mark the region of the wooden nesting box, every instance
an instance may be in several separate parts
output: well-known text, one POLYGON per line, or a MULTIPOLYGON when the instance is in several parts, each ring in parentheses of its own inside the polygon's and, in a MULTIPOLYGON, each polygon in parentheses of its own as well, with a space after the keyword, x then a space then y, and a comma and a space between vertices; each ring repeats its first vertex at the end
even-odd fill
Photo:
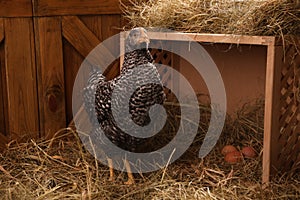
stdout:
MULTIPOLYGON (((149 32, 151 41, 158 44, 158 48, 164 48, 160 44, 167 45, 167 41, 178 41, 183 51, 188 51, 188 45, 187 36, 200 43, 210 55, 216 64, 220 72, 223 79, 227 96, 227 101, 228 113, 233 115, 237 108, 239 108, 246 102, 263 97, 265 102, 264 123, 263 158, 263 167, 262 180, 264 183, 269 181, 271 176, 278 171, 286 171, 299 169, 300 165, 300 115, 299 111, 300 93, 300 58, 299 51, 297 52, 300 42, 299 38, 291 38, 295 43, 283 46, 283 41, 275 37, 257 36, 244 36, 216 34, 171 33, 167 33, 149 32)), ((196 92, 207 93, 207 89, 200 76, 198 76, 187 61, 174 55, 155 51, 153 52, 156 62, 175 67, 189 80, 196 92)))

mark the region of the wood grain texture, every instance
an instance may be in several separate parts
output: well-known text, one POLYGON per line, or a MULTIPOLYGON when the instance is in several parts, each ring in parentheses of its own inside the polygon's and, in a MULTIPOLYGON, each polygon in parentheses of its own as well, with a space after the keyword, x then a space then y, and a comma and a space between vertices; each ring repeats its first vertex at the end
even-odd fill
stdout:
POLYGON ((40 126, 41 134, 47 138, 50 138, 58 130, 66 126, 65 105, 65 95, 64 78, 63 55, 62 45, 61 26, 61 21, 60 17, 47 18, 36 18, 35 20, 36 52, 37 62, 38 84, 39 100, 40 126))
POLYGON ((7 97, 5 88, 5 55, 4 46, 2 42, 4 38, 4 21, 1 17, 0 19, 0 95, 1 93, 0 100, 0 134, 2 134, 6 135, 6 125, 5 121, 7 114, 7 113, 5 109, 6 106, 5 101, 7 97))
POLYGON ((0 44, 4 38, 4 21, 1 17, 0 20, 0 44))
MULTIPOLYGON (((90 29, 86 27, 86 26, 78 17, 74 16, 66 16, 62 18, 62 33, 66 41, 64 44, 64 52, 65 56, 64 63, 66 74, 65 79, 66 77, 66 85, 67 117, 68 124, 73 117, 72 110, 72 95, 73 85, 79 68, 84 59, 100 42, 100 41, 90 29)), ((96 57, 95 60, 91 61, 93 63, 97 63, 96 57)), ((85 84, 85 80, 81 80, 82 84, 85 84)), ((82 99, 79 95, 78 99, 82 99)))
POLYGON ((36 16, 42 16, 65 15, 85 15, 89 14, 93 15, 100 14, 121 14, 120 6, 119 4, 119 0, 63 0, 65 1, 59 0, 34 0, 34 12, 36 16))
MULTIPOLYGON (((120 30, 121 24, 121 19, 120 15, 103 15, 102 18, 102 24, 105 24, 105 26, 101 26, 103 39, 106 39, 111 37, 115 35, 120 33, 121 29, 120 30)), ((107 67, 103 74, 105 75, 107 79, 111 79, 119 75, 120 69, 120 59, 116 60, 107 67)), ((117 39, 119 39, 116 43, 112 44, 112 46, 110 49, 118 54, 120 54, 120 37, 117 39)))
POLYGON ((35 54, 34 47, 33 24, 31 18, 7 18, 5 21, 5 64, 8 101, 8 130, 10 134, 14 133, 22 137, 26 135, 31 138, 37 138, 39 135, 38 108, 37 93, 36 77, 35 54))
MULTIPOLYGON (((120 15, 101 15, 99 16, 84 16, 80 18, 84 23, 95 35, 101 42, 105 40, 114 35, 118 34, 120 31, 119 27, 120 23, 120 15)), ((115 77, 119 74, 119 60, 117 59, 112 63, 104 70, 103 74, 107 79, 111 79, 115 77)), ((111 45, 110 49, 118 54, 119 50, 119 41, 116 43, 111 45)))
POLYGON ((105 49, 105 52, 102 51, 101 53, 94 52, 93 54, 89 54, 99 43, 100 45, 100 40, 95 35, 78 17, 74 16, 65 16, 62 20, 62 31, 63 35, 68 42, 83 56, 84 56, 89 63, 94 66, 106 66, 108 61, 110 60, 114 60, 114 57, 109 49, 105 49), (88 55, 90 57, 86 58, 88 55))
POLYGON ((78 17, 74 16, 67 16, 62 18, 62 30, 63 36, 67 39, 69 43, 73 45, 76 50, 83 56, 86 57, 94 47, 96 47, 100 42, 100 41, 85 25, 78 17))
MULTIPOLYGON (((121 19, 120 15, 102 15, 101 21, 102 19, 102 26, 101 25, 102 31, 103 40, 104 40, 110 37, 119 33, 121 29, 121 19)), ((117 52, 119 52, 120 44, 119 40, 117 43, 112 44, 113 46, 113 50, 117 52)))
MULTIPOLYGON (((66 103, 67 113, 67 122, 69 123, 73 120, 72 106, 71 101, 72 103, 72 92, 75 79, 80 66, 84 59, 84 56, 80 54, 72 44, 65 40, 64 43, 64 48, 63 46, 65 56, 64 61, 64 65, 67 70, 65 71, 66 89, 66 99, 67 105, 66 103)), ((97 39, 97 42, 103 41, 102 32, 102 19, 101 21, 102 15, 97 15, 95 16, 81 16, 80 19, 86 28, 88 28, 97 39)), ((81 80, 77 82, 83 83, 81 84, 83 88, 87 80, 81 80)), ((86 115, 82 115, 82 113, 78 115, 76 115, 83 119, 87 116, 86 115)), ((83 98, 80 96, 78 96, 78 100, 83 98)))
POLYGON ((234 44, 261 45, 268 45, 272 43, 273 43, 274 37, 272 36, 251 36, 243 35, 221 34, 209 34, 203 33, 205 34, 199 33, 164 33, 150 32, 149 30, 148 34, 151 39, 165 40, 184 41, 190 41, 188 40, 201 42, 220 43, 234 44))
MULTIPOLYGON (((63 43, 64 61, 65 75, 65 79, 66 109, 66 115, 67 123, 69 124, 73 118, 72 105, 72 99, 74 82, 78 71, 84 59, 85 58, 81 55, 79 53, 67 40, 64 40, 63 43)), ((81 97, 79 93, 78 95, 78 100, 82 99, 82 95, 81 97)), ((84 84, 86 80, 81 80, 80 82, 84 84)))
POLYGON ((92 15, 94 16, 88 15, 84 15, 86 16, 81 16, 80 19, 90 31, 92 31, 94 35, 98 38, 98 40, 102 42, 104 39, 104 37, 102 32, 103 26, 106 24, 102 24, 102 19, 104 15, 92 15))
POLYGON ((6 88, 5 69, 5 58, 4 43, 1 43, 0 41, 0 95, 0 134, 6 135, 7 129, 6 131, 7 124, 6 126, 7 112, 7 97, 6 88))
POLYGON ((267 52, 266 74, 265 89, 265 101, 264 124, 264 130, 263 153, 263 169, 262 182, 267 184, 270 180, 270 176, 272 172, 272 163, 274 159, 271 152, 276 151, 276 144, 274 136, 279 133, 279 128, 278 117, 279 112, 280 90, 279 86, 280 82, 280 68, 278 68, 278 62, 275 62, 276 57, 275 53, 279 53, 281 51, 276 50, 275 43, 275 38, 273 44, 268 45, 267 52))
MULTIPOLYGON (((83 23, 85 27, 81 27, 81 29, 88 29, 94 36, 91 37, 96 37, 99 42, 104 40, 118 33, 121 30, 117 28, 120 24, 120 15, 101 15, 99 16, 80 16, 81 23, 83 23)), ((83 58, 78 55, 74 49, 80 49, 75 46, 73 49, 70 43, 72 42, 64 44, 64 52, 68 53, 68 58, 65 59, 65 67, 71 66, 73 65, 73 68, 69 70, 66 75, 67 84, 73 84, 75 76, 71 74, 76 74, 78 69, 74 66, 79 66, 83 59, 83 58), (75 59, 76 63, 73 63, 75 59)), ((103 73, 109 80, 119 74, 119 62, 116 61, 109 65, 103 73)), ((83 112, 78 112, 74 117, 75 118, 81 119, 84 121, 88 121, 88 119, 85 119, 86 116, 82 110, 82 108, 76 108, 80 111, 80 110, 83 112)), ((106 59, 106 55, 101 58, 101 55, 97 55, 101 59, 96 62, 99 64, 98 66, 106 67, 104 62, 102 61, 106 59)), ((111 50, 119 52, 119 44, 112 44, 111 50)), ((68 116, 71 116, 70 111, 71 108, 68 108, 68 116)), ((85 80, 81 80, 82 84, 85 84, 85 80)), ((71 88, 67 87, 67 91, 71 88)), ((81 39, 77 40, 83 40, 81 36, 81 39)), ((85 55, 82 52, 81 55, 85 55)), ((67 99, 67 102, 71 101, 67 99)), ((68 41, 73 41, 69 39, 68 41)), ((107 56, 112 56, 111 54, 107 56)))
POLYGON ((0 17, 27 17, 32 16, 32 1, 30 0, 1 0, 0 3, 0 17))

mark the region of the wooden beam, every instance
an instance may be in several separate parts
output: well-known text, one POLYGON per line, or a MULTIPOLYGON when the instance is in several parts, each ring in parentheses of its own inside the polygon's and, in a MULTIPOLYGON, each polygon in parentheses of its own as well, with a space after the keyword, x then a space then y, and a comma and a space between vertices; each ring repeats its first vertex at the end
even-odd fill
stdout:
POLYGON ((243 35, 221 34, 207 34, 189 33, 185 33, 153 32, 149 31, 148 34, 151 39, 156 40, 163 40, 184 41, 194 41, 192 40, 199 42, 220 43, 238 44, 267 45, 268 45, 273 42, 274 38, 275 37, 269 36, 247 36, 243 35))
MULTIPOLYGON (((66 120, 68 124, 73 118, 73 105, 72 101, 73 95, 73 89, 75 80, 77 76, 78 71, 81 65, 85 58, 81 55, 79 53, 70 43, 65 40, 63 42, 63 50, 64 60, 63 58, 65 72, 64 70, 65 90, 66 108, 66 120)), ((82 84, 86 84, 86 80, 81 80, 82 84)))
POLYGON ((280 83, 280 70, 282 69, 276 67, 275 62, 276 57, 275 56, 275 52, 279 53, 281 51, 276 51, 275 38, 272 45, 268 45, 267 52, 266 80, 265 85, 265 102, 264 123, 264 127, 263 150, 263 161, 262 165, 263 169, 262 182, 267 184, 270 180, 272 160, 271 154, 275 144, 274 143, 276 135, 278 135, 279 131, 279 114, 280 110, 279 109, 280 97, 278 96, 280 93, 279 85, 280 83))
POLYGON ((66 16, 62 18, 62 33, 63 35, 74 48, 84 57, 85 57, 89 54, 91 50, 97 46, 100 42, 100 41, 85 25, 78 17, 74 16, 66 16))
MULTIPOLYGON (((4 43, 1 43, 0 41, 0 95, 0 132, 6 135, 7 131, 7 115, 8 117, 7 110, 7 94, 6 90, 5 69, 5 58, 4 43)), ((4 33, 3 34, 4 36, 4 33)))
POLYGON ((62 38, 61 33, 61 21, 60 17, 43 17, 34 19, 35 24, 36 52, 38 83, 40 126, 41 134, 47 138, 51 137, 60 129, 66 127, 65 100, 64 68, 63 63, 62 38))
POLYGON ((6 96, 5 83, 5 70, 3 66, 5 66, 4 46, 1 42, 3 41, 4 37, 4 21, 1 17, 0 20, 0 95, 1 93, 0 100, 0 132, 6 134, 6 126, 5 119, 7 115, 7 113, 5 110, 6 105, 5 102, 7 95, 6 96))
POLYGON ((0 20, 0 44, 4 38, 4 21, 1 17, 0 20))
MULTIPOLYGON (((119 33, 120 31, 118 28, 120 24, 120 16, 118 15, 102 15, 98 16, 83 16, 80 18, 83 22, 93 33, 100 41, 102 41, 114 35, 119 33)), ((103 73, 104 76, 108 79, 109 79, 113 78, 119 74, 119 63, 117 59, 116 62, 115 62, 108 67, 107 67, 103 73)), ((115 44, 111 44, 113 48, 109 48, 116 52, 119 52, 119 42, 115 44)))
MULTIPOLYGON (((77 18, 71 17, 63 17, 63 23, 64 21, 63 28, 65 33, 64 35, 69 42, 84 56, 93 48, 99 43, 104 40, 120 32, 116 28, 120 23, 120 17, 117 15, 109 15, 107 16, 87 16, 81 17, 82 21, 77 18), (86 49, 82 48, 79 43, 82 43, 86 49), (88 43, 88 48, 83 44, 88 43), (105 24, 105 27, 100 25, 105 24)), ((79 124, 85 124, 89 123, 89 119, 87 113, 82 105, 74 117, 79 124)), ((119 63, 115 62, 106 69, 103 73, 108 79, 115 77, 119 72, 119 63)), ((105 66, 105 62, 103 62, 105 59, 109 58, 113 60, 113 55, 109 53, 109 50, 107 50, 107 55, 97 55, 97 59, 96 57, 95 60, 100 66, 105 66)), ((116 44, 112 44, 112 50, 119 51, 119 43, 116 44)), ((69 126, 74 128, 74 120, 72 120, 69 126)), ((68 62, 69 58, 67 58, 64 60, 68 62)), ((86 80, 84 80, 83 84, 85 84, 86 80)), ((73 68, 69 70, 74 70, 73 68)))
POLYGON ((32 16, 32 1, 30 0, 1 0, 0 3, 0 17, 28 17, 32 16))
POLYGON ((109 14, 121 14, 121 12, 119 0, 63 0, 65 1, 59 0, 34 0, 34 15, 37 16, 44 16, 67 15, 88 15, 109 14))
POLYGON ((104 15, 88 15, 84 16, 81 16, 80 19, 85 25, 88 29, 92 31, 95 36, 101 41, 105 40, 104 39, 102 31, 102 27, 106 25, 106 23, 104 24, 102 24, 102 19, 104 15))
MULTIPOLYGON (((85 25, 78 17, 74 16, 64 16, 62 19, 62 31, 63 35, 67 40, 83 57, 87 57, 90 52, 99 44, 100 44, 100 40, 94 35, 92 31, 85 26, 85 25)), ((110 52, 108 49, 100 55, 98 54, 94 54, 89 56, 89 60, 88 61, 92 64, 96 66, 105 66, 106 64, 105 60, 114 60, 114 56, 110 52)))
POLYGON ((21 137, 27 136, 31 138, 37 138, 39 135, 39 121, 37 93, 36 76, 35 54, 34 47, 33 27, 32 18, 7 18, 4 23, 5 27, 5 59, 6 83, 8 99, 8 128, 9 134, 16 134, 21 137))
MULTIPOLYGON (((120 33, 120 29, 117 29, 120 27, 121 23, 121 19, 119 15, 104 15, 100 18, 102 19, 102 24, 105 24, 105 26, 101 26, 103 39, 106 39, 111 37, 115 35, 120 33)), ((103 74, 107 79, 111 79, 119 75, 120 70, 120 64, 119 60, 117 60, 109 66, 103 73, 103 74)), ((120 42, 120 38, 118 38, 118 41, 112 45, 110 49, 114 52, 120 52, 120 47, 121 43, 120 42)))

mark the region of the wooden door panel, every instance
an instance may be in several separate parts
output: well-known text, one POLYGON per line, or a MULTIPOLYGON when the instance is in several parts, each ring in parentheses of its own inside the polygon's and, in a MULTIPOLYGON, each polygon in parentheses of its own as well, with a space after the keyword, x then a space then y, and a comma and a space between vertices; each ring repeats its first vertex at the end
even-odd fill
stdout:
POLYGON ((7 97, 6 90, 5 84, 6 86, 5 79, 5 60, 4 41, 4 23, 3 19, 0 18, 0 136, 3 136, 3 138, 6 134, 6 119, 7 113, 5 108, 8 106, 5 106, 7 101, 6 102, 7 97))
POLYGON ((74 82, 78 71, 81 64, 83 62, 84 58, 66 39, 63 39, 63 48, 64 56, 65 82, 66 103, 66 113, 67 123, 69 124, 73 118, 72 107, 72 95, 74 82))
POLYGON ((0 18, 0 44, 4 38, 4 22, 3 18, 0 18))
MULTIPOLYGON (((84 16, 80 17, 74 16, 66 16, 62 17, 62 34, 65 40, 64 45, 64 65, 65 69, 66 91, 66 96, 67 121, 70 122, 74 113, 72 113, 72 94, 73 86, 76 76, 78 70, 82 62, 87 55, 99 44, 104 40, 113 35, 119 33, 118 25, 120 25, 120 15, 111 15, 107 18, 106 15, 99 15, 97 16, 84 16)), ((106 55, 96 55, 89 60, 91 64, 96 63, 100 67, 105 65, 105 59, 114 57, 109 51, 107 51, 106 55)), ((113 63, 104 73, 108 79, 115 76, 119 73, 119 68, 118 63, 113 63)), ((119 46, 115 44, 115 47, 118 51, 119 46)), ((83 86, 86 80, 81 80, 83 86)), ((82 97, 78 97, 79 101, 82 97)))
POLYGON ((67 15, 83 15, 110 14, 117 14, 115 13, 121 14, 121 12, 119 4, 119 0, 63 0, 65 1, 59 0, 34 0, 34 12, 36 16, 44 16, 67 15))
POLYGON ((36 49, 37 63, 39 104, 40 122, 40 133, 47 138, 53 135, 58 130, 66 126, 65 101, 65 92, 63 58, 61 27, 61 17, 43 17, 35 19, 35 31, 36 49))
POLYGON ((19 135, 27 135, 28 137, 35 138, 39 136, 38 107, 37 95, 36 74, 33 27, 33 23, 31 18, 6 18, 4 22, 5 38, 4 44, 5 50, 5 61, 6 83, 8 99, 7 111, 8 113, 8 133, 13 134, 15 133, 19 135))
MULTIPOLYGON (((120 15, 115 15, 111 14, 111 15, 88 16, 84 16, 80 17, 80 18, 87 27, 99 38, 101 42, 105 40, 114 35, 119 33, 121 29, 121 19, 120 15)), ((119 74, 119 59, 116 60, 116 61, 106 68, 107 69, 103 72, 104 76, 108 79, 115 77, 119 74)), ((112 44, 112 47, 113 51, 118 52, 120 51, 119 44, 119 40, 117 44, 112 44)))
POLYGON ((62 18, 62 33, 63 35, 68 41, 82 56, 86 57, 94 47, 100 43, 100 40, 95 36, 93 32, 91 32, 79 18, 75 16, 67 16, 62 18))
POLYGON ((103 26, 102 22, 103 16, 104 15, 92 15, 94 16, 88 15, 82 15, 84 16, 79 16, 79 18, 89 30, 91 30, 96 37, 102 42, 105 37, 102 32, 103 26))
MULTIPOLYGON (((0 2, 0 128, 0 140, 2 136, 8 140, 21 138, 25 136, 32 138, 51 136, 58 130, 65 127, 73 119, 72 106, 72 94, 74 81, 80 66, 85 57, 100 43, 111 36, 120 32, 122 23, 121 12, 118 0, 68 0, 64 1, 58 0, 5 0, 0 2)), ((104 73, 109 79, 119 74, 119 62, 113 62, 104 73)), ((104 67, 105 58, 112 58, 112 54, 108 51, 105 55, 97 55, 90 60, 104 67)), ((112 49, 118 51, 120 47, 116 44, 112 49)))
POLYGON ((0 17, 28 17, 32 16, 32 0, 1 0, 0 3, 0 17))

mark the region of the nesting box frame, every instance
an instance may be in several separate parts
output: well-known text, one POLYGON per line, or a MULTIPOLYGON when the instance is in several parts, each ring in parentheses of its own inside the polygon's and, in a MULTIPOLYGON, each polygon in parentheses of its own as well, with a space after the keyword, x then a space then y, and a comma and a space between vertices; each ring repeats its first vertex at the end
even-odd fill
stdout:
MULTIPOLYGON (((241 45, 258 46, 263 46, 266 52, 261 56, 265 56, 264 99, 265 103, 264 118, 263 153, 262 160, 262 182, 267 183, 276 172, 281 171, 286 172, 292 170, 299 170, 300 164, 300 115, 299 111, 300 93, 300 56, 297 47, 300 47, 300 41, 298 37, 289 38, 293 43, 286 44, 282 39, 271 36, 247 36, 219 34, 175 33, 148 32, 151 41, 187 41, 187 36, 200 43, 241 45)), ((174 56, 169 56, 165 57, 156 55, 156 62, 168 65, 173 62, 178 62, 174 56)), ((121 35, 121 52, 124 52, 123 45, 125 35, 121 35)))

